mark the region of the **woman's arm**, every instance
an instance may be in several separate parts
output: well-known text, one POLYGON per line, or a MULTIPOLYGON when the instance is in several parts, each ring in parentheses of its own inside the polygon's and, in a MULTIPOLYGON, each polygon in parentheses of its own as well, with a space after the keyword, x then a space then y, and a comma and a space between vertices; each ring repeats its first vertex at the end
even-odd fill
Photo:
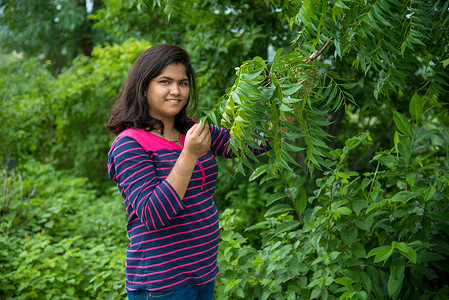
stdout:
MULTIPOLYGON (((213 125, 209 125, 212 140, 211 147, 210 147, 212 151, 215 156, 221 156, 227 158, 232 158, 238 156, 232 152, 230 144, 230 140, 231 136, 228 130, 224 128, 213 125)), ((255 155, 259 155, 266 152, 270 150, 271 148, 269 144, 269 139, 265 139, 264 141, 259 144, 261 149, 257 149, 248 147, 255 155)))
POLYGON ((185 193, 198 157, 209 149, 210 135, 208 128, 200 124, 196 124, 188 131, 184 148, 174 167, 168 177, 162 181, 157 175, 155 161, 134 138, 125 136, 118 139, 111 148, 108 159, 109 178, 115 181, 123 198, 123 202, 129 213, 135 213, 142 223, 146 225, 149 230, 158 230, 162 228, 176 215, 186 208, 182 200, 185 193))
POLYGON ((210 149, 211 141, 211 136, 208 125, 197 123, 190 128, 186 135, 184 147, 180 155, 173 168, 167 177, 167 181, 171 184, 178 194, 181 199, 183 198, 189 183, 198 158, 210 149))

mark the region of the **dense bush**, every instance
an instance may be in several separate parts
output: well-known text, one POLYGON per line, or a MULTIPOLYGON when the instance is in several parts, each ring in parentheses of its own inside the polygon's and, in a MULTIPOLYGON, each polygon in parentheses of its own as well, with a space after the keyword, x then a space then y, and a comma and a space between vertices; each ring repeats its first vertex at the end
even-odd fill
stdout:
MULTIPOLYGON (((344 167, 351 152, 363 142, 370 142, 370 136, 365 134, 347 140, 345 148, 332 151, 336 167, 317 180, 317 187, 306 199, 296 189, 291 193, 273 195, 266 205, 272 205, 265 215, 266 220, 246 229, 261 232, 262 248, 256 249, 246 243, 246 239, 236 230, 234 212, 227 210, 222 218, 223 240, 220 250, 221 283, 218 287, 218 299, 246 298, 269 299, 307 299, 311 298, 330 299, 338 297, 345 299, 385 299, 389 298, 420 299, 446 299, 449 292, 446 280, 448 276, 449 248, 448 214, 449 204, 449 157, 434 154, 437 148, 448 154, 449 148, 447 127, 441 131, 431 119, 422 124, 420 118, 412 126, 401 114, 395 113, 395 120, 399 130, 394 133, 399 139, 391 150, 376 153, 371 161, 376 171, 360 174, 344 167), (302 202, 304 198, 308 207, 303 214, 296 214, 298 206, 302 202), (436 139, 435 150, 427 148, 431 136, 436 139)), ((286 182, 298 181, 295 175, 290 175, 286 182)))
POLYGON ((50 166, 30 161, 24 166, 21 173, 4 169, 0 188, 2 192, 0 221, 1 227, 0 246, 1 294, 7 299, 44 299, 115 298, 120 299, 124 292, 124 258, 127 239, 123 224, 126 220, 125 214, 121 206, 121 199, 109 193, 100 196, 91 186, 86 178, 73 177, 66 172, 56 171, 50 166))

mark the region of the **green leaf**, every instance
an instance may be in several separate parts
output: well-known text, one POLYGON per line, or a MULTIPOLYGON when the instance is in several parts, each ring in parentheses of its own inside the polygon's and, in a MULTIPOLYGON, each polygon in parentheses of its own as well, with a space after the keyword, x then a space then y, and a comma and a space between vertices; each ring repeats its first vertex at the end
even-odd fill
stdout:
POLYGON ((284 221, 283 223, 276 228, 276 235, 279 235, 284 232, 289 232, 298 227, 301 224, 297 221, 284 221))
POLYGON ((294 84, 293 84, 287 89, 285 89, 282 91, 283 95, 289 96, 297 92, 302 86, 302 84, 298 83, 294 84))
POLYGON ((250 182, 256 179, 260 176, 266 172, 267 168, 268 165, 263 165, 258 167, 254 170, 254 171, 249 178, 249 180, 250 182))
POLYGON ((423 98, 416 93, 415 93, 412 98, 409 105, 409 110, 410 114, 415 121, 418 122, 422 119, 421 118, 424 106, 423 98))
POLYGON ((358 233, 358 231, 356 227, 351 227, 349 228, 344 229, 340 232, 340 236, 342 240, 346 245, 350 246, 356 241, 358 233))
POLYGON ((359 83, 357 82, 355 82, 351 83, 344 83, 340 85, 346 89, 350 89, 354 88, 354 87, 359 85, 359 83))
POLYGON ((276 53, 274 57, 274 61, 278 61, 282 54, 283 50, 283 48, 280 48, 276 53))
POLYGON ((402 259, 398 259, 393 261, 390 267, 390 275, 388 281, 388 293, 391 298, 396 299, 401 289, 404 277, 405 263, 406 262, 402 259))
POLYGON ((335 6, 345 9, 349 9, 349 7, 345 5, 342 1, 337 1, 335 4, 335 6))
POLYGON ((375 4, 373 8, 374 10, 374 14, 376 15, 376 19, 380 20, 381 22, 382 23, 387 26, 392 27, 391 23, 390 23, 382 16, 382 12, 377 4, 375 4))
POLYGON ((282 111, 291 111, 294 110, 287 105, 283 103, 282 103, 279 109, 282 111))
POLYGON ((391 255, 393 251, 393 247, 391 246, 382 246, 373 249, 367 254, 367 258, 371 257, 371 256, 375 255, 374 262, 375 263, 386 261, 391 255))
POLYGON ((442 63, 444 68, 446 68, 449 64, 449 59, 445 59, 447 60, 444 60, 440 63, 442 63))
POLYGON ((301 147, 285 142, 283 145, 286 149, 290 151, 297 152, 302 151, 306 149, 305 147, 301 147))
POLYGON ((295 203, 296 208, 301 215, 305 210, 307 206, 307 196, 306 192, 304 188, 301 188, 299 191, 299 197, 296 198, 295 203))
POLYGON ((268 210, 267 211, 264 216, 267 217, 273 215, 277 215, 292 211, 293 209, 290 205, 284 204, 278 204, 272 207, 268 210))
POLYGON ((396 125, 399 130, 404 134, 410 136, 412 135, 412 128, 410 123, 404 115, 400 113, 395 111, 393 114, 393 118, 396 125))
POLYGON ((336 209, 341 215, 349 215, 353 212, 352 211, 350 208, 346 207, 340 207, 336 209))
POLYGON ((429 213, 428 214, 429 218, 434 221, 441 222, 449 222, 449 214, 445 212, 441 211, 433 211, 429 213))
POLYGON ((264 221, 260 222, 254 225, 249 227, 244 230, 245 232, 248 231, 259 229, 266 229, 270 228, 270 227, 267 221, 264 221))
POLYGON ((401 242, 397 244, 396 247, 400 252, 403 255, 407 258, 412 262, 416 264, 417 258, 417 254, 414 249, 409 246, 405 243, 403 242, 401 242))
POLYGON ((357 278, 360 283, 360 280, 363 286, 367 292, 371 292, 372 287, 372 283, 370 278, 368 274, 364 271, 362 270, 358 270, 357 273, 357 278))
POLYGON ((264 69, 262 68, 261 68, 252 72, 246 73, 241 74, 241 79, 245 81, 250 81, 254 79, 261 74, 264 69))

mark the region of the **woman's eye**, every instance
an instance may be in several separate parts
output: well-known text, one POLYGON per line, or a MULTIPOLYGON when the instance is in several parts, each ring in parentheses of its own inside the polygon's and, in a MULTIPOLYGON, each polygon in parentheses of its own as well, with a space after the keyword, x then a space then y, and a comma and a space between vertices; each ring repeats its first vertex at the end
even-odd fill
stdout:
POLYGON ((180 84, 184 86, 188 86, 188 83, 186 82, 181 82, 180 84))
POLYGON ((159 82, 163 84, 167 84, 170 82, 166 80, 162 80, 162 81, 159 82))

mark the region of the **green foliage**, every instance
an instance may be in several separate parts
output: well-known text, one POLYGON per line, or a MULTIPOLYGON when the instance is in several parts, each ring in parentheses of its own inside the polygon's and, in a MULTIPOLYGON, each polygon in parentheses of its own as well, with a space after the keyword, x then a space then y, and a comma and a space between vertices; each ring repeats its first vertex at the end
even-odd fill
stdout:
MULTIPOLYGON (((219 256, 223 275, 219 287, 218 299, 325 299, 412 298, 418 295, 442 299, 447 296, 448 244, 449 175, 449 157, 435 154, 427 145, 443 149, 443 153, 448 153, 448 128, 444 126, 435 132, 435 119, 431 118, 410 125, 412 135, 408 136, 396 132, 402 139, 391 150, 377 153, 371 161, 377 165, 375 172, 360 173, 343 169, 350 152, 362 143, 369 143, 371 138, 365 134, 347 140, 345 147, 331 152, 335 163, 334 168, 316 181, 317 187, 307 198, 306 208, 302 213, 292 201, 281 201, 292 197, 288 189, 272 196, 267 203, 270 207, 265 215, 266 220, 247 229, 259 231, 262 238, 262 247, 258 250, 246 244, 246 239, 234 230, 236 221, 231 211, 226 211, 222 216, 223 239, 219 256), (437 138, 432 141, 425 140, 431 135, 437 138)), ((293 175, 289 180, 296 181, 293 175)), ((296 195, 296 199, 303 197, 296 195)))
POLYGON ((212 122, 221 124, 233 132, 232 148, 245 149, 244 145, 258 138, 251 129, 257 129, 270 138, 272 147, 268 163, 256 168, 257 159, 246 152, 236 170, 245 173, 247 169, 253 171, 251 179, 259 177, 261 185, 275 178, 283 182, 267 202, 266 220, 252 226, 250 230, 259 230, 263 238, 261 249, 255 249, 245 243, 231 227, 228 234, 239 241, 238 245, 223 243, 219 259, 232 266, 226 267, 218 298, 273 299, 317 298, 324 299, 408 298, 423 295, 432 298, 447 297, 447 236, 448 219, 444 216, 449 208, 447 193, 448 133, 443 100, 447 96, 448 76, 441 61, 449 54, 444 35, 432 34, 431 25, 447 34, 447 4, 439 1, 433 4, 413 3, 408 7, 410 15, 400 18, 408 6, 392 1, 362 2, 346 1, 297 1, 301 7, 290 25, 300 26, 297 51, 282 55, 280 49, 271 62, 256 58, 241 65, 234 84, 207 116, 212 122), (306 64, 302 61, 316 50, 325 51, 328 43, 335 52, 325 63, 306 64), (297 163, 317 177, 315 189, 299 180, 297 163), (360 163, 355 152, 368 150, 362 157, 372 165, 365 163, 364 171, 350 168, 360 163), (329 135, 336 127, 333 120, 351 125, 338 136, 329 135), (332 58, 362 70, 349 73, 332 58), (385 131, 384 119, 395 121, 388 126, 396 126, 397 132, 385 131), (415 40, 421 30, 433 39, 415 40), (375 103, 365 100, 371 93, 379 102, 375 103), (348 112, 348 118, 342 122, 342 107, 348 112), (358 83, 346 81, 354 76, 360 77, 358 83), (361 123, 353 122, 351 112, 357 115, 361 123), (318 76, 309 76, 314 68, 319 69, 318 76), (340 142, 341 148, 330 148, 340 142), (234 246, 239 249, 230 255, 234 246), (402 48, 397 43, 406 44, 402 48))
POLYGON ((0 143, 0 156, 4 158, 8 157, 12 159, 20 161, 21 157, 29 155, 32 153, 44 153, 49 151, 49 146, 48 140, 51 133, 47 125, 48 103, 44 100, 49 86, 53 79, 52 75, 35 59, 24 60, 14 55, 0 55, 0 92, 1 96, 0 109, 0 134, 2 138, 2 143, 0 143))
POLYGON ((97 298, 120 299, 125 292, 123 276, 124 258, 124 248, 126 244, 126 234, 125 229, 126 215, 121 208, 119 199, 108 195, 98 196, 90 187, 87 179, 73 177, 60 171, 56 171, 48 165, 30 163, 25 166, 22 175, 4 169, 0 188, 2 192, 0 222, 1 229, 0 240, 1 249, 0 268, 2 274, 0 290, 5 299, 39 299, 43 298, 62 299, 97 298))
POLYGON ((148 42, 142 42, 134 40, 129 40, 121 44, 117 44, 93 48, 92 57, 80 56, 74 60, 72 65, 67 71, 60 75, 50 87, 48 96, 51 108, 51 119, 54 123, 55 129, 55 138, 57 142, 52 149, 58 165, 67 168, 74 168, 75 174, 87 175, 91 178, 104 178, 106 173, 106 155, 108 151, 110 138, 104 125, 107 121, 109 109, 117 98, 120 89, 123 84, 132 63, 142 51, 151 46, 148 42))
POLYGON ((5 75, 0 77, 2 96, 0 119, 3 125, 0 129, 5 143, 1 146, 4 158, 21 161, 22 158, 37 154, 35 158, 44 161, 50 161, 59 168, 72 169, 74 173, 102 182, 106 181, 106 159, 110 138, 104 125, 108 118, 108 111, 117 97, 131 64, 142 51, 150 47, 150 43, 129 40, 121 44, 117 44, 94 48, 91 57, 79 56, 73 62, 72 66, 55 79, 39 65, 38 61, 4 56, 1 68, 5 75))
MULTIPOLYGON (((236 153, 240 149, 246 149, 246 143, 256 148, 260 147, 253 140, 262 140, 263 136, 257 136, 253 129, 266 133, 271 140, 270 144, 273 150, 269 152, 270 159, 267 166, 261 168, 268 169, 275 174, 280 170, 284 169, 293 172, 292 167, 300 165, 290 156, 289 152, 298 152, 306 149, 305 165, 313 172, 313 168, 330 167, 325 159, 329 157, 330 148, 326 143, 327 138, 331 136, 323 130, 323 126, 329 125, 326 115, 328 111, 338 110, 343 103, 353 101, 352 96, 345 90, 355 85, 350 83, 344 83, 344 79, 333 73, 329 72, 319 81, 308 74, 315 72, 315 68, 326 67, 318 62, 310 66, 303 60, 308 59, 295 52, 282 56, 282 48, 276 54, 270 65, 257 56, 254 60, 246 62, 239 68, 234 85, 206 117, 215 123, 219 123, 223 126, 231 129, 233 139, 230 144, 236 153), (297 146, 295 140, 303 138, 303 146, 297 146), (287 132, 283 129, 287 128, 291 130, 287 132)), ((244 173, 243 164, 253 170, 249 158, 257 161, 250 151, 246 151, 247 159, 243 159, 238 169, 244 173)))
MULTIPOLYGON (((0 34, 2 48, 11 51, 16 51, 29 56, 40 56, 55 73, 59 74, 71 61, 74 57, 81 53, 89 56, 95 42, 104 41, 102 32, 92 29, 92 22, 88 18, 88 12, 85 0, 59 0, 55 1, 37 0, 27 0, 19 1, 1 0, 0 5, 2 30, 0 34)), ((95 11, 102 1, 91 0, 91 9, 95 11)))
POLYGON ((215 200, 221 213, 220 271, 215 294, 216 299, 444 299, 448 297, 449 167, 448 69, 449 4, 444 1, 349 0, 183 1, 106 0, 93 2, 92 14, 88 17, 84 1, 2 1, 2 51, 17 51, 0 56, 0 123, 2 172, 0 212, 0 293, 8 299, 59 298, 79 298, 118 299, 124 296, 125 214, 115 188, 106 184, 106 156, 111 138, 102 125, 135 57, 152 44, 166 42, 182 45, 192 56, 200 87, 200 116, 228 128, 233 133, 232 148, 260 147, 267 137, 273 149, 267 155, 256 157, 245 151, 236 160, 221 161, 215 200), (95 32, 105 32, 100 40, 93 38, 95 32))
MULTIPOLYGON (((281 13, 276 5, 265 5, 260 1, 233 1, 229 0, 223 1, 144 1, 128 0, 127 3, 132 3, 139 5, 143 15, 148 17, 154 27, 161 29, 148 32, 144 30, 149 39, 156 42, 163 42, 176 43, 186 48, 192 58, 197 73, 200 90, 200 108, 206 112, 223 93, 224 88, 232 84, 234 75, 234 68, 240 65, 242 61, 248 60, 255 56, 268 57, 270 47, 281 48, 279 47, 289 48, 293 33, 288 30, 285 19, 279 19, 279 15, 293 14, 294 9, 289 5, 285 5, 281 13)), ((111 7, 111 14, 116 14, 111 7)))

